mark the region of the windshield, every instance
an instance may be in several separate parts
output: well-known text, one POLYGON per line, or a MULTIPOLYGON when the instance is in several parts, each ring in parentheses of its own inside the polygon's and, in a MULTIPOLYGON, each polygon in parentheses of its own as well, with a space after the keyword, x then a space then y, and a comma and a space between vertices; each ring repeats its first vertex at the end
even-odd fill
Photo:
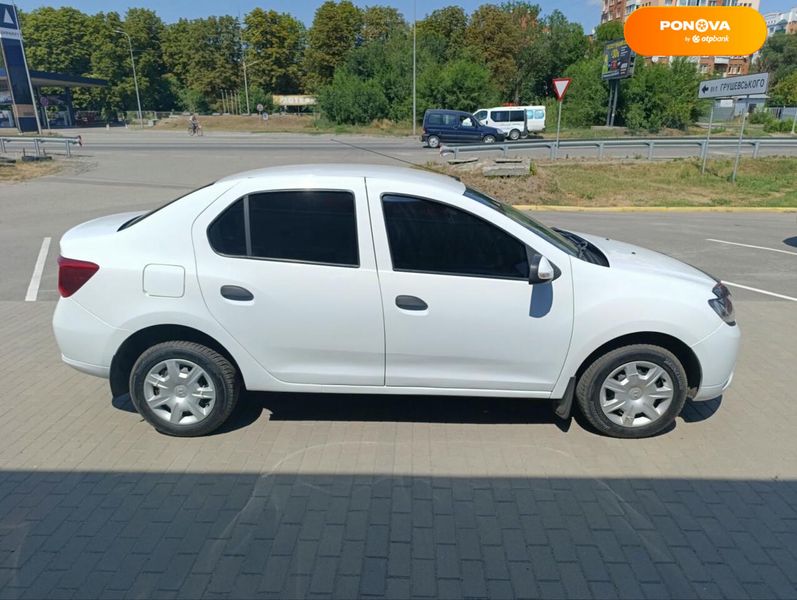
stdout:
POLYGON ((563 236, 559 233, 511 206, 501 202, 471 188, 466 188, 464 195, 503 214, 533 232, 561 250, 572 256, 579 256, 579 248, 571 241, 563 236))

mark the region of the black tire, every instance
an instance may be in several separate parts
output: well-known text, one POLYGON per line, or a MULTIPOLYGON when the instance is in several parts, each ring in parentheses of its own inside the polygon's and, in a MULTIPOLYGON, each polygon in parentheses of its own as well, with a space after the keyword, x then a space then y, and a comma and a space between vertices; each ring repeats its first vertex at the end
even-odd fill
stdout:
POLYGON ((519 139, 521 135, 520 131, 516 129, 514 129, 510 131, 509 135, 509 139, 513 141, 515 141, 519 139))
POLYGON ((129 387, 131 400, 139 414, 157 430, 164 434, 181 437, 193 437, 205 435, 217 429, 226 422, 236 406, 240 392, 241 384, 235 368, 228 359, 213 350, 197 343, 182 341, 168 341, 153 346, 142 353, 133 366, 130 376, 129 387), (144 399, 144 381, 150 370, 160 362, 169 359, 187 359, 202 368, 212 381, 213 387, 216 392, 215 403, 210 413, 197 423, 189 424, 176 424, 168 422, 157 415, 144 399))
POLYGON ((427 138, 427 143, 429 147, 430 148, 435 149, 439 147, 440 145, 440 140, 438 136, 432 135, 427 138))
POLYGON ((583 416, 600 433, 608 436, 620 438, 643 438, 655 435, 670 427, 684 406, 688 387, 686 373, 681 363, 673 353, 659 346, 644 344, 636 344, 615 349, 596 359, 580 377, 576 389, 576 399, 583 416), (600 405, 600 393, 602 384, 616 368, 633 361, 644 361, 652 363, 664 369, 669 376, 673 386, 673 397, 669 408, 656 420, 648 424, 635 427, 623 426, 611 421, 604 413, 600 405))
POLYGON ((484 136, 482 140, 484 144, 492 144, 496 142, 496 138, 492 135, 489 135, 489 134, 484 136))

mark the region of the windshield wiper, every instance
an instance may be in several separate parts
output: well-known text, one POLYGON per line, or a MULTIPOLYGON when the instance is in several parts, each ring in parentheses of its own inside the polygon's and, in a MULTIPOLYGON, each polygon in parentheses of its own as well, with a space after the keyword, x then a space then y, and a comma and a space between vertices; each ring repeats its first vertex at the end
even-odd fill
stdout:
POLYGON ((553 229, 557 232, 562 235, 575 244, 578 252, 577 257, 584 260, 590 261, 589 252, 589 247, 590 245, 588 241, 573 233, 556 228, 553 229))

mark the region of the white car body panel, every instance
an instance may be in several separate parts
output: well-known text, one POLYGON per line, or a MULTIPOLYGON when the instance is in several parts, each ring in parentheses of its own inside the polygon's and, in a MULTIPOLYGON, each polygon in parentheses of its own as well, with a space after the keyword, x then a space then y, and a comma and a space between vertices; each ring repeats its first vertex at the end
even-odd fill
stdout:
POLYGON ((543 104, 533 106, 505 106, 483 109, 479 109, 473 113, 481 124, 499 129, 508 136, 512 130, 518 130, 522 136, 524 132, 533 133, 538 133, 545 130, 546 114, 546 108, 543 104), (506 121, 494 120, 493 111, 507 111, 509 110, 522 110, 526 119, 520 120, 506 121))
POLYGON ((463 195, 464 185, 452 179, 415 170, 369 165, 316 165, 267 169, 228 177, 161 209, 131 227, 117 231, 135 212, 92 220, 67 232, 60 241, 62 256, 98 263, 100 270, 72 296, 59 300, 53 322, 57 341, 66 363, 93 375, 108 377, 114 355, 130 335, 156 325, 180 325, 205 333, 230 352, 249 390, 470 395, 545 398, 560 398, 581 365, 597 348, 622 336, 646 331, 671 336, 693 349, 703 373, 696 399, 715 397, 730 383, 739 343, 739 327, 725 325, 708 304, 715 281, 698 270, 660 254, 596 236, 582 235, 608 256, 609 268, 575 258, 508 217, 463 195), (494 224, 527 244, 559 268, 561 274, 553 283, 530 285, 524 281, 393 271, 380 198, 383 193, 406 194, 454 205, 494 224), (209 247, 207 227, 230 203, 250 192, 287 189, 353 190, 355 196, 360 267, 354 268, 220 256, 209 247), (233 304, 217 293, 223 284, 238 284, 254 292, 254 302, 233 304), (430 305, 427 311, 398 310, 394 299, 401 294, 417 295, 430 305), (175 284, 178 271, 183 273, 182 287, 175 284), (156 266, 148 280, 144 274, 150 265, 156 266))

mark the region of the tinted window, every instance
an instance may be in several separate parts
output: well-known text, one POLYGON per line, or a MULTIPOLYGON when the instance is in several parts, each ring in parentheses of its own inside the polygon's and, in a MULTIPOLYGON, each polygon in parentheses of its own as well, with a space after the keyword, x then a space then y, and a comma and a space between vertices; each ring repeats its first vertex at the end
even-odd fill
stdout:
POLYGON ((491 119, 495 122, 504 122, 508 121, 508 115, 509 115, 508 111, 491 111, 491 119))
POLYGON ((514 111, 510 111, 510 121, 523 121, 524 119, 524 114, 523 110, 512 110, 514 111))
POLYGON ((528 266, 526 248, 524 244, 490 223, 459 209, 441 203, 404 196, 385 195, 382 202, 394 270, 519 279, 528 279, 528 266))
POLYGON ((216 252, 227 255, 242 256, 247 255, 246 246, 244 212, 244 199, 240 199, 227 208, 208 228, 208 238, 211 246, 216 252))
POLYGON ((286 191, 253 194, 237 201, 222 213, 208 228, 208 238, 212 248, 217 252, 226 255, 354 266, 359 265, 354 197, 350 192, 330 191, 286 191), (247 228, 250 233, 247 249, 247 228))
POLYGON ((439 113, 432 113, 426 116, 427 125, 441 125, 443 122, 443 115, 439 113))
POLYGON ((290 191, 255 194, 249 195, 249 216, 251 236, 251 255, 255 257, 354 266, 359 265, 354 197, 350 192, 332 191, 290 191))

